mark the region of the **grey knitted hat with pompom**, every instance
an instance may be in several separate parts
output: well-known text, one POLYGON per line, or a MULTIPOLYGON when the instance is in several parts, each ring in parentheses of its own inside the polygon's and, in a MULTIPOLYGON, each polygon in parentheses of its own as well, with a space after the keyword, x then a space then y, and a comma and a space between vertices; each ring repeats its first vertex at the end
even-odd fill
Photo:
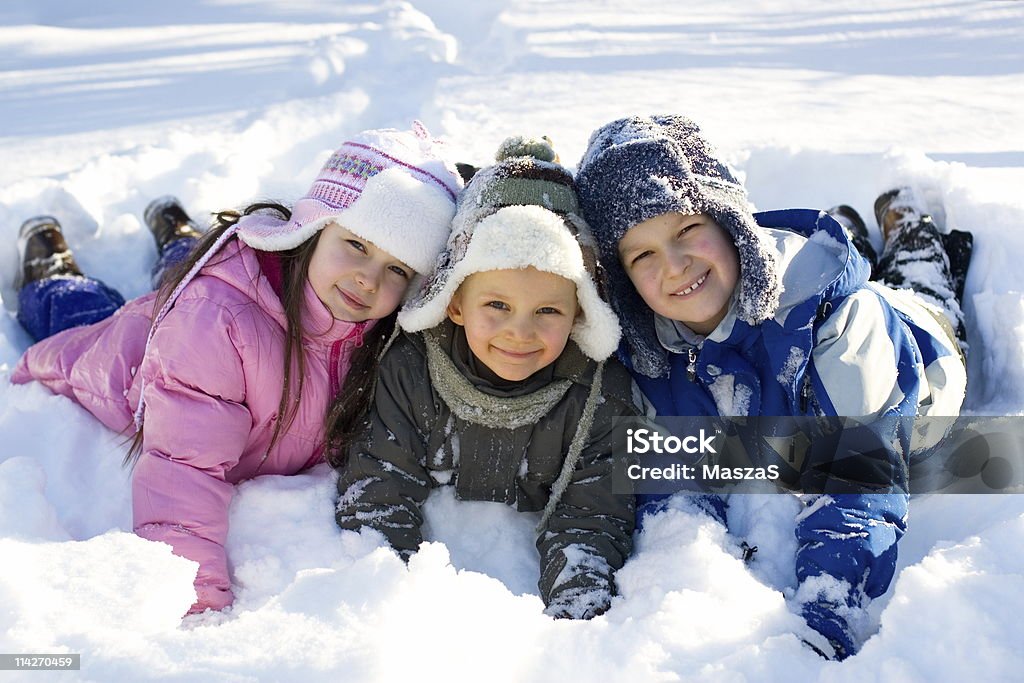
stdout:
POLYGON ((754 326, 772 317, 778 307, 781 288, 771 247, 756 224, 745 190, 690 119, 679 115, 621 118, 594 131, 578 168, 576 180, 583 214, 593 232, 608 279, 612 306, 619 315, 634 370, 652 378, 666 375, 669 369, 668 355, 655 334, 655 314, 641 298, 620 263, 618 251, 619 241, 632 226, 665 213, 707 214, 731 235, 739 255, 741 277, 736 298, 738 318, 754 326))
POLYGON ((504 141, 496 154, 497 163, 476 173, 459 197, 448 243, 424 288, 403 307, 398 316, 398 325, 410 332, 432 328, 445 319, 447 306, 458 287, 470 274, 492 270, 533 268, 561 276, 575 283, 582 313, 575 322, 570 336, 588 357, 600 361, 615 353, 621 337, 618 321, 609 304, 603 300, 598 290, 596 249, 588 227, 581 218, 575 186, 571 173, 559 164, 548 139, 514 137, 504 141))

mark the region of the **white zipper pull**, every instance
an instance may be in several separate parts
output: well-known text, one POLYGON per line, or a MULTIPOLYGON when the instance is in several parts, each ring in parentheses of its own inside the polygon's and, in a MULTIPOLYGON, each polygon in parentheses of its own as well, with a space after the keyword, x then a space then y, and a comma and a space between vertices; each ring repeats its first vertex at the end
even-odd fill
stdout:
POLYGON ((687 376, 688 381, 693 382, 696 376, 696 371, 697 355, 696 350, 692 347, 688 347, 687 350, 688 355, 687 376))

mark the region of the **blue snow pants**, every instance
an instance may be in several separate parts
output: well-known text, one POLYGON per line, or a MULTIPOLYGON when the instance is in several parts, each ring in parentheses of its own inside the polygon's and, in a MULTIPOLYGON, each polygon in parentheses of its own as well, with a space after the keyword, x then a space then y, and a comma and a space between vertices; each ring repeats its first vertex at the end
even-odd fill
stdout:
MULTIPOLYGON (((106 319, 124 305, 125 301, 121 294, 99 280, 85 276, 61 275, 30 282, 19 290, 18 321, 36 342, 69 328, 91 324, 106 319)), ((151 273, 155 288, 167 269, 184 260, 196 242, 195 238, 185 237, 167 244, 151 273)))

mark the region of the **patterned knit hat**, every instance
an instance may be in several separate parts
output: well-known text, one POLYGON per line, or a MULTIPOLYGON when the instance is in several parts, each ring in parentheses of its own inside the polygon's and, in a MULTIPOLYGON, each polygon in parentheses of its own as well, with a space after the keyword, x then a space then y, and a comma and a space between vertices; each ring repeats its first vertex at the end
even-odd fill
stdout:
POLYGON ((280 251, 297 247, 330 222, 335 222, 401 260, 420 273, 430 272, 447 239, 456 197, 461 185, 458 174, 441 159, 436 146, 421 123, 415 122, 413 132, 389 129, 365 131, 346 142, 329 158, 305 196, 296 203, 290 220, 284 221, 268 214, 258 213, 242 217, 238 225, 238 237, 251 247, 265 251, 280 251))
POLYGON ((645 304, 621 266, 617 244, 632 226, 665 213, 707 214, 731 235, 739 255, 741 277, 736 296, 737 316, 752 326, 772 317, 778 307, 781 287, 771 246, 757 226, 745 190, 690 119, 677 115, 634 117, 616 120, 594 131, 578 168, 577 181, 582 209, 598 243, 603 265, 607 270, 612 304, 620 317, 634 369, 652 378, 668 374, 668 354, 656 338, 654 312, 645 304))
POLYGON ((571 337, 588 357, 600 361, 615 353, 621 334, 615 314, 598 293, 595 248, 587 227, 579 215, 578 202, 571 174, 556 162, 556 157, 548 141, 518 138, 506 139, 496 155, 498 163, 477 173, 461 195, 446 250, 439 259, 436 270, 419 295, 408 302, 399 313, 398 322, 406 331, 419 331, 434 327, 445 319, 447 306, 461 283, 471 274, 491 270, 534 268, 561 276, 576 284, 578 301, 583 312, 575 321, 571 337))

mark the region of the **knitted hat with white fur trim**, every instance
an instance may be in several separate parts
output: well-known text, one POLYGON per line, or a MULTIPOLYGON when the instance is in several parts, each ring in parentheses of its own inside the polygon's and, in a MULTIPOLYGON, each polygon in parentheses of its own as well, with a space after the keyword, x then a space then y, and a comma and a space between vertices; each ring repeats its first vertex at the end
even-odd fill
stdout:
POLYGON ((398 315, 399 326, 408 331, 419 331, 434 327, 445 319, 447 306, 461 283, 473 273, 495 270, 534 268, 561 276, 575 283, 582 313, 575 322, 570 336, 588 357, 600 361, 614 353, 620 340, 620 328, 615 314, 598 293, 595 248, 586 225, 580 217, 574 182, 570 173, 555 162, 556 156, 547 141, 512 138, 502 144, 497 157, 498 163, 477 173, 461 195, 446 250, 439 259, 437 268, 420 294, 405 305, 398 315))
POLYGON ((307 193, 295 205, 288 222, 264 213, 249 214, 238 221, 238 237, 249 246, 265 251, 280 251, 297 247, 330 222, 335 222, 399 259, 420 273, 429 272, 446 242, 461 181, 456 171, 441 159, 435 143, 421 124, 416 121, 412 132, 389 129, 364 131, 346 142, 328 159, 307 193))

